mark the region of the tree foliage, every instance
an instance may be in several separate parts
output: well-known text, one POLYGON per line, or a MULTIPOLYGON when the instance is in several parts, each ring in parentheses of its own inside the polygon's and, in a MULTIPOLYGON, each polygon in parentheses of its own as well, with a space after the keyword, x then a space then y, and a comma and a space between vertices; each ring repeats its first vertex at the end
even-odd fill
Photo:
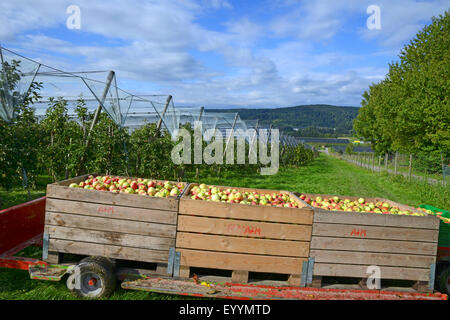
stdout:
POLYGON ((446 11, 442 16, 432 18, 432 23, 424 27, 401 51, 399 55, 400 60, 390 64, 388 73, 383 81, 373 85, 364 93, 359 113, 354 122, 354 129, 358 135, 371 141, 374 148, 380 153, 396 151, 402 152, 435 154, 440 153, 448 157, 450 153, 450 102, 449 98, 450 84, 450 11, 446 11))

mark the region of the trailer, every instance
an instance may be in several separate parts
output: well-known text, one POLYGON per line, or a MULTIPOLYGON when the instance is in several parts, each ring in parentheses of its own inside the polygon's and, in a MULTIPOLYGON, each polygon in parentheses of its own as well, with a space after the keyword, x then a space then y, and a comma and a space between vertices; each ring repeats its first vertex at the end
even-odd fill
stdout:
MULTIPOLYGON (((45 259, 34 259, 15 256, 18 252, 31 245, 41 246, 44 252, 48 251, 48 240, 45 235, 45 229, 46 209, 48 198, 44 197, 0 211, 0 268, 10 268, 28 271, 31 279, 39 280, 58 281, 65 279, 68 289, 81 297, 94 298, 104 297, 111 293, 120 281, 121 288, 135 290, 210 298, 272 300, 284 299, 323 300, 448 300, 447 294, 438 292, 425 293, 406 291, 323 288, 311 288, 271 281, 240 283, 232 280, 228 277, 192 275, 192 277, 180 276, 180 255, 174 248, 170 248, 168 253, 167 264, 155 263, 134 263, 130 259, 128 266, 123 260, 100 254, 96 256, 82 255, 71 257, 74 261, 58 261, 53 263, 45 259)), ((448 248, 439 248, 437 256, 437 262, 442 261, 447 264, 448 248)), ((445 269, 448 275, 448 263, 445 269)))

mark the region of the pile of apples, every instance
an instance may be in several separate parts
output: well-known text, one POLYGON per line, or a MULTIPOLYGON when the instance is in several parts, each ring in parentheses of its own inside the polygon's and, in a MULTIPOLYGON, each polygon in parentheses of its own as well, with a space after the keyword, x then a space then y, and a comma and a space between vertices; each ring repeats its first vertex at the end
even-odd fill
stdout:
POLYGON ((447 218, 443 216, 443 212, 436 212, 436 213, 430 210, 423 208, 417 208, 417 210, 419 210, 429 215, 434 215, 438 217, 440 219, 445 223, 450 224, 450 218, 447 218))
POLYGON ((185 184, 181 182, 176 184, 169 181, 165 181, 163 182, 154 180, 139 178, 136 180, 110 176, 97 176, 95 177, 91 175, 86 180, 79 183, 73 183, 68 187, 102 191, 107 191, 115 193, 121 193, 136 194, 146 196, 164 197, 173 196, 178 196, 184 190, 185 184))
POLYGON ((319 196, 313 199, 310 198, 303 194, 299 197, 312 207, 320 208, 325 210, 334 211, 363 212, 381 214, 407 215, 416 216, 424 216, 426 215, 425 211, 424 213, 413 212, 408 210, 400 210, 397 206, 392 206, 387 202, 367 202, 364 198, 360 198, 355 201, 348 199, 340 199, 339 197, 335 196, 328 198, 323 198, 319 196))
POLYGON ((201 184, 192 188, 189 194, 193 200, 199 200, 228 203, 235 203, 251 205, 272 206, 294 208, 299 208, 299 204, 287 194, 279 193, 268 194, 263 194, 256 192, 240 191, 236 189, 224 189, 214 186, 208 186, 205 184, 201 184))

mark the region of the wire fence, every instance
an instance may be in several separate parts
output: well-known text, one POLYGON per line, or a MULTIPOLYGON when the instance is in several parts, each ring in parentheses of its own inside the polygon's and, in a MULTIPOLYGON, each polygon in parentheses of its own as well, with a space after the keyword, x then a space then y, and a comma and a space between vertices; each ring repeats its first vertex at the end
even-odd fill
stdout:
POLYGON ((395 153, 387 153, 383 155, 379 155, 374 153, 340 153, 330 152, 330 154, 341 159, 372 171, 372 172, 380 174, 384 172, 389 175, 402 175, 410 181, 417 179, 424 181, 430 184, 441 184, 447 186, 450 181, 450 158, 446 157, 441 153, 424 155, 395 153))

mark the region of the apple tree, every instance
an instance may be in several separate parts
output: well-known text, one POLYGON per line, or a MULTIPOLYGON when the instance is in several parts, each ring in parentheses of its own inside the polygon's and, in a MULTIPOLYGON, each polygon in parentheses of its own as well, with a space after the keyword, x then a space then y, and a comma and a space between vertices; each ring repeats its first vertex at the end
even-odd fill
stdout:
POLYGON ((43 171, 46 171, 52 178, 54 182, 63 178, 67 178, 73 174, 74 162, 74 151, 82 145, 82 130, 78 123, 70 119, 68 113, 68 105, 67 101, 61 98, 49 98, 49 106, 46 111, 45 117, 41 122, 41 126, 43 134, 42 138, 43 142, 40 157, 40 161, 43 171))
MULTIPOLYGON (((89 147, 86 151, 87 157, 85 164, 86 172, 94 172, 110 174, 124 174, 128 175, 129 139, 128 129, 119 127, 115 122, 108 117, 106 113, 101 113, 98 120, 91 133, 91 142, 89 147)), ((80 123, 90 123, 93 117, 87 117, 80 108, 78 115, 80 123)), ((86 129, 83 129, 83 146, 85 145, 86 133, 86 129)))
POLYGON ((10 122, 0 119, 0 185, 10 188, 22 180, 22 184, 25 188, 29 184, 34 185, 38 167, 37 157, 40 143, 39 139, 40 135, 40 130, 33 105, 40 97, 39 92, 43 84, 36 82, 32 82, 29 87, 27 92, 18 92, 16 88, 22 76, 20 69, 20 61, 13 60, 11 63, 4 62, 2 68, 7 77, 0 78, 0 98, 5 105, 5 94, 4 90, 8 90, 12 97, 14 113, 14 117, 10 122), (7 81, 7 84, 1 81, 7 81))
POLYGON ((130 136, 129 167, 134 176, 155 177, 162 179, 171 179, 174 175, 174 171, 175 167, 171 158, 171 151, 174 147, 174 143, 167 131, 158 131, 155 123, 148 123, 133 131, 130 136))

